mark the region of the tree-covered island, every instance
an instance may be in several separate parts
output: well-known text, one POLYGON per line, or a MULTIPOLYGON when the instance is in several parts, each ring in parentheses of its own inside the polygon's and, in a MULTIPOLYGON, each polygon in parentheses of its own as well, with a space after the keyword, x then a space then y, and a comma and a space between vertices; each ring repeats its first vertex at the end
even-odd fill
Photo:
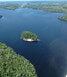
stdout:
POLYGON ((57 18, 61 20, 67 21, 67 15, 60 17, 57 18))
POLYGON ((22 56, 19 55, 15 53, 13 49, 0 42, 0 77, 37 77, 36 71, 33 65, 26 59, 22 56))
POLYGON ((2 18, 2 15, 0 15, 0 18, 2 18))
POLYGON ((35 41, 39 41, 39 39, 37 35, 29 31, 24 31, 21 36, 21 37, 24 41, 28 41, 32 42, 35 41))

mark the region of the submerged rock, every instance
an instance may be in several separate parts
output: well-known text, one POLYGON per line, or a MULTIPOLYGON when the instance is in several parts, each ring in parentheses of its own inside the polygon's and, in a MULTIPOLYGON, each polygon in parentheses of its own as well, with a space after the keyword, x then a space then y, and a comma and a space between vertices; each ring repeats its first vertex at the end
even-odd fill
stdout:
POLYGON ((0 15, 0 18, 2 18, 2 15, 0 15))

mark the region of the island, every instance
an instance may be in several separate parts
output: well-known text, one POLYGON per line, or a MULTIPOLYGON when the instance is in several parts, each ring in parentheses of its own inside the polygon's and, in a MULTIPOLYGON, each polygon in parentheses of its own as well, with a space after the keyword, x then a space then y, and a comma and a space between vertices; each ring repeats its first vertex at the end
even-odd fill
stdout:
POLYGON ((64 21, 67 21, 67 15, 60 17, 57 18, 64 21))
POLYGON ((26 59, 22 56, 18 54, 16 54, 14 50, 11 48, 0 42, 0 77, 37 77, 36 71, 33 65, 26 59))
POLYGON ((0 15, 0 18, 2 18, 2 15, 0 15))
POLYGON ((24 31, 21 36, 21 38, 25 41, 31 42, 35 41, 39 41, 39 39, 37 35, 29 31, 24 31))

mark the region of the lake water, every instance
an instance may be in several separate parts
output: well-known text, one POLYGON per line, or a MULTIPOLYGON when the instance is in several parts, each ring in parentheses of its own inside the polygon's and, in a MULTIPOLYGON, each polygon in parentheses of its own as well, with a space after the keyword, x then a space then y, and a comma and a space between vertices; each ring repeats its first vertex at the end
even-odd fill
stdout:
POLYGON ((55 13, 45 12, 40 10, 36 10, 25 8, 24 9, 8 10, 4 9, 0 9, 0 15, 3 15, 3 18, 0 19, 0 42, 4 43, 9 46, 13 48, 17 54, 19 54, 25 57, 26 58, 34 65, 38 75, 38 77, 65 77, 65 76, 67 73, 67 22, 63 21, 57 19, 57 17, 65 15, 66 14, 60 13, 55 13), (37 34, 40 40, 39 42, 34 42, 28 43, 30 42, 24 42, 24 41, 20 39, 21 33, 24 31, 30 31, 37 34))

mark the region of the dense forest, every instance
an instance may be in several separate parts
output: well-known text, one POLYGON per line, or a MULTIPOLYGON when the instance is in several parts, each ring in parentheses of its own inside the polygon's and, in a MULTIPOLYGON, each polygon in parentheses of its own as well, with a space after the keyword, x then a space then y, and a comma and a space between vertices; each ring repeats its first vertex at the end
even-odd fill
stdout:
POLYGON ((0 77, 37 77, 36 72, 33 65, 26 59, 22 56, 19 55, 15 53, 13 49, 9 47, 2 43, 0 43, 0 77))
POLYGON ((67 4, 55 3, 53 4, 41 5, 25 5, 24 8, 30 8, 37 9, 50 12, 65 13, 67 13, 67 4))

